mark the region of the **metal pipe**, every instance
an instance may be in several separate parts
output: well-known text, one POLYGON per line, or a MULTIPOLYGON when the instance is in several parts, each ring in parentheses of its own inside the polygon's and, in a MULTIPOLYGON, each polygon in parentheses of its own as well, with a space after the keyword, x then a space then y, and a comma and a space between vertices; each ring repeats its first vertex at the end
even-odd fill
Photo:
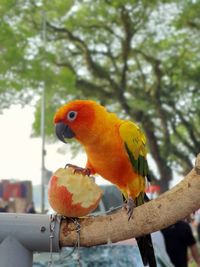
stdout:
MULTIPOLYGON (((44 213, 45 209, 45 167, 45 125, 45 88, 46 86, 44 74, 44 70, 45 66, 43 66, 43 83, 42 87, 41 106, 41 131, 42 147, 42 151, 41 170, 41 212, 44 213)), ((46 14, 44 10, 42 12, 42 39, 44 50, 44 59, 45 57, 46 37, 46 14)))
MULTIPOLYGON (((49 215, 31 214, 2 213, 0 213, 0 244, 9 236, 21 243, 24 247, 30 251, 49 252, 50 250, 50 245, 52 245, 52 252, 57 252, 60 250, 59 243, 60 219, 57 216, 54 221, 51 221, 51 217, 49 215)), ((10 250, 9 252, 10 256, 12 255, 10 250)), ((13 266, 21 266, 16 264, 13 266)))
POLYGON ((4 240, 0 245, 0 267, 11 267, 15 266, 26 267, 31 267, 33 262, 33 252, 24 247, 19 241, 14 238, 10 236, 9 236, 4 239, 4 240))
POLYGON ((42 147, 41 164, 41 213, 44 213, 45 211, 45 153, 46 155, 45 150, 45 82, 42 89, 41 110, 41 133, 42 147))

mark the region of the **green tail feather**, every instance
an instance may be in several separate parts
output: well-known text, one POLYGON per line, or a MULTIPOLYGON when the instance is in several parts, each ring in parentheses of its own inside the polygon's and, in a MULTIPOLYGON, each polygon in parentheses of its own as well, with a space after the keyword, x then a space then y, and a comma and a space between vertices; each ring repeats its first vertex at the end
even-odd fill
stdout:
POLYGON ((144 266, 149 265, 149 267, 155 267, 157 266, 155 256, 152 242, 151 237, 150 235, 144 235, 146 236, 142 236, 138 238, 136 238, 136 239, 140 252, 144 266))
MULTIPOLYGON (((136 238, 136 239, 141 256, 144 266, 155 267, 157 267, 154 250, 152 242, 151 235, 150 234, 148 235, 143 236, 136 238)), ((135 202, 136 206, 139 206, 143 204, 146 202, 150 201, 147 195, 143 192, 141 192, 137 198, 136 197, 135 202)), ((123 197, 123 201, 127 201, 126 197, 122 194, 123 197)))
MULTIPOLYGON (((150 233, 149 235, 142 236, 137 238, 136 239, 140 252, 144 266, 149 265, 149 267, 155 267, 157 266, 152 241, 150 233)), ((136 206, 142 205, 145 202, 149 201, 149 200, 146 194, 142 192, 141 192, 137 198, 136 197, 135 202, 136 206)))

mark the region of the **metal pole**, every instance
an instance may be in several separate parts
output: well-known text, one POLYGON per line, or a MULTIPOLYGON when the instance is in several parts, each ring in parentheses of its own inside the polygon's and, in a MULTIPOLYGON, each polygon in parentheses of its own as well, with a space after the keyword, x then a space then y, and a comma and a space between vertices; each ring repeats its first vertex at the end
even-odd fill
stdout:
POLYGON ((15 266, 26 267, 31 267, 33 262, 33 252, 27 249, 19 242, 14 238, 10 236, 9 236, 1 243, 0 248, 0 267, 11 267, 15 266))
POLYGON ((60 230, 60 217, 54 217, 46 215, 36 214, 28 214, 6 213, 0 213, 0 267, 11 267, 15 266, 24 267, 31 267, 32 265, 33 251, 44 252, 59 252, 60 250, 59 242, 60 230))
POLYGON ((42 147, 42 151, 41 168, 41 212, 44 213, 45 209, 45 88, 43 88, 42 93, 41 113, 41 129, 42 147))
MULTIPOLYGON (((44 213, 45 209, 45 78, 43 81, 42 93, 41 106, 41 129, 42 147, 42 153, 41 170, 41 212, 44 213)), ((46 18, 44 10, 42 13, 42 20, 43 18, 42 25, 42 37, 44 49, 45 51, 46 41, 46 18)))

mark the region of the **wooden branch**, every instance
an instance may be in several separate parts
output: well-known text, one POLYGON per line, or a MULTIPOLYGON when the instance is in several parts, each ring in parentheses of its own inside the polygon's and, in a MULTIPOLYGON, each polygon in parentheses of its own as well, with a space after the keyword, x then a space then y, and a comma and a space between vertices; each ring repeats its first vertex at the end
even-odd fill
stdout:
MULTIPOLYGON (((115 242, 131 238, 136 237, 156 231, 166 227, 185 217, 196 210, 200 208, 200 153, 196 160, 195 166, 191 171, 180 183, 170 190, 166 192, 156 199, 149 202, 139 207, 135 208, 132 218, 128 222, 128 217, 125 210, 120 210, 113 214, 95 217, 80 218, 79 221, 81 227, 80 238, 80 245, 88 247, 107 243, 108 241, 115 242)), ((77 240, 76 225, 69 219, 65 219, 61 221, 60 242, 61 246, 74 246, 77 240)))

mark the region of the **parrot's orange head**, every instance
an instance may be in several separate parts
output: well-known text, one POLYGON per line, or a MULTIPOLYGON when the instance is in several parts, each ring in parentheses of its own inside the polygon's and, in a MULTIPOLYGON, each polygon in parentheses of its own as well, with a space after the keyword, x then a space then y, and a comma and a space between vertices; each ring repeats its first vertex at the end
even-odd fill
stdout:
POLYGON ((94 121, 96 122, 98 110, 106 110, 102 106, 93 101, 89 100, 75 100, 65 105, 58 109, 55 115, 54 120, 55 125, 56 129, 56 134, 59 139, 64 142, 68 139, 74 137, 82 143, 86 138, 89 139, 93 136, 94 131, 93 127, 94 121))

